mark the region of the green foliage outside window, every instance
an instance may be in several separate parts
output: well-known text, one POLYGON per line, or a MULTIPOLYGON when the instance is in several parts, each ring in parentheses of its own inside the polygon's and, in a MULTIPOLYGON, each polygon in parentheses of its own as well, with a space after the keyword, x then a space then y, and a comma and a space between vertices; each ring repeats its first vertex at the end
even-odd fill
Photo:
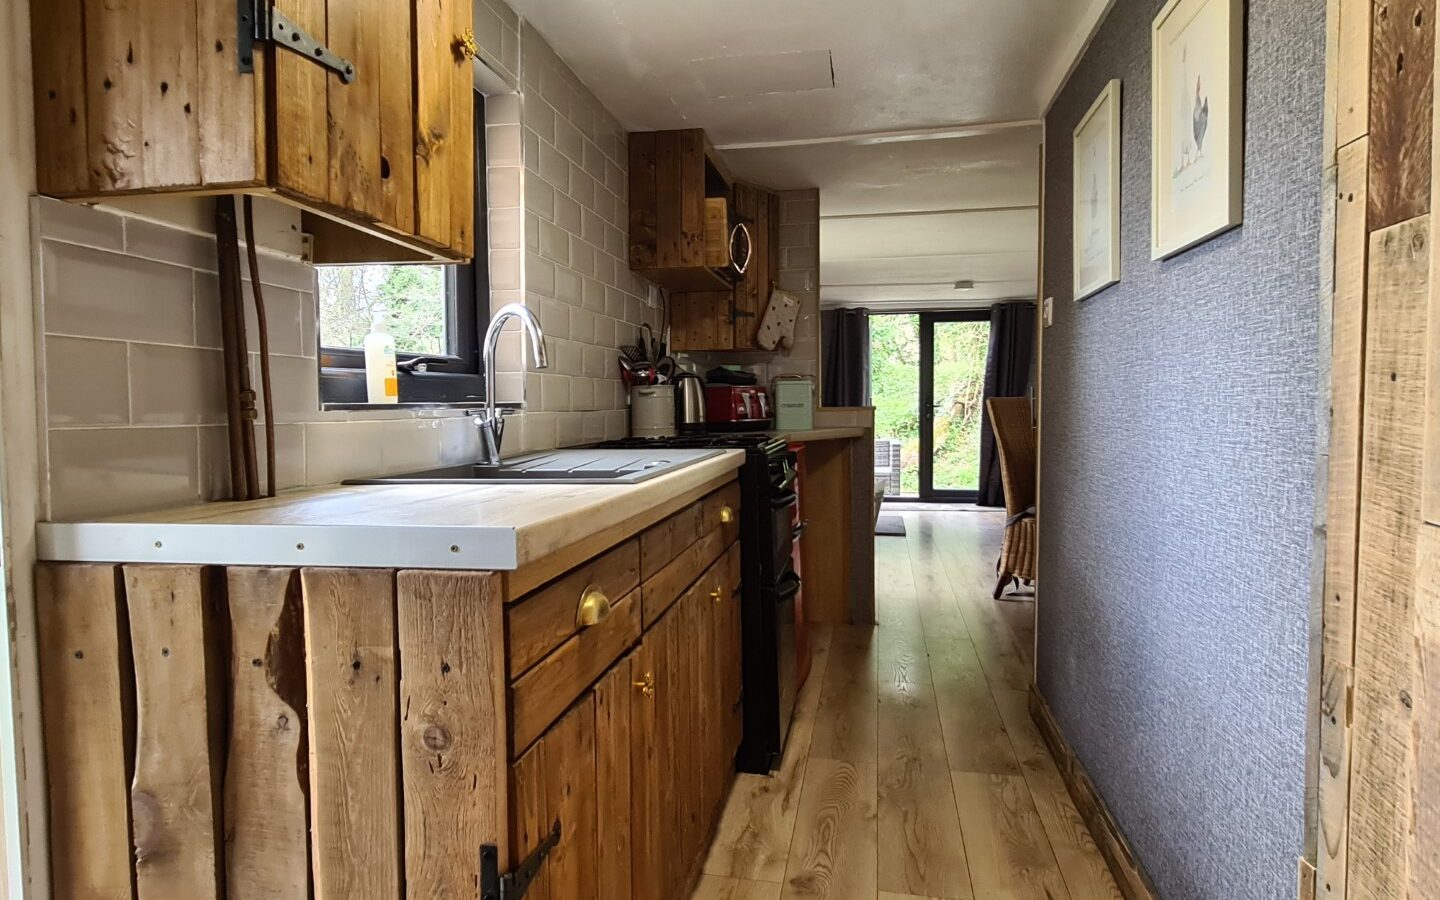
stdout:
MULTIPOLYGON (((978 484, 979 441, 985 364, 988 352, 989 322, 937 322, 935 326, 935 396, 933 479, 935 489, 975 489, 978 484)), ((871 390, 876 412, 876 439, 893 439, 901 442, 901 493, 914 495, 919 493, 920 421, 920 317, 911 313, 871 316, 871 390)))
POLYGON ((386 330, 394 338, 397 352, 423 354, 444 354, 448 352, 447 329, 446 267, 430 265, 319 266, 319 325, 321 346, 335 348, 361 348, 377 314, 381 316, 386 330))

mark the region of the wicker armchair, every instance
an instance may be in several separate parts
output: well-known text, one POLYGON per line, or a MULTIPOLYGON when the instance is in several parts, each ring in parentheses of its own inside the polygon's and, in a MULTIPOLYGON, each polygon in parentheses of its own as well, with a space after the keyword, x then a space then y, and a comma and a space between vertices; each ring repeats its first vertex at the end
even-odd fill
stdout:
POLYGON ((1030 584, 1035 580, 1037 532, 1035 513, 1036 475, 1036 448, 1030 401, 1025 397, 990 398, 986 404, 996 442, 1006 503, 1007 519, 1000 557, 997 563, 997 583, 992 597, 999 599, 1011 582, 1030 584))

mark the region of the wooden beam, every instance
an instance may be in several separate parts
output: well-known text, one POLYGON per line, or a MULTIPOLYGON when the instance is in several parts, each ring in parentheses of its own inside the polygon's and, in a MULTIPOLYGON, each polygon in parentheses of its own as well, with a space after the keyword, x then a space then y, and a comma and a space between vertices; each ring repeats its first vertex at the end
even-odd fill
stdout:
POLYGON ((1350 772, 1351 715, 1349 702, 1354 652, 1355 583, 1360 484, 1360 456, 1363 406, 1367 239, 1368 139, 1362 138, 1341 148, 1338 154, 1335 267, 1335 287, 1332 306, 1331 413, 1322 647, 1321 651, 1319 804, 1316 866, 1330 898, 1344 898, 1346 882, 1346 830, 1350 772))
POLYGON ((1338 70, 1334 75, 1338 82, 1337 144, 1342 147, 1367 134, 1369 129, 1371 39, 1371 23, 1373 12, 1373 0, 1340 0, 1339 25, 1338 70))
POLYGON ((137 894, 141 900, 183 897, 203 900, 224 897, 221 879, 220 818, 221 734, 223 730, 220 661, 213 649, 218 645, 209 570, 198 566, 125 566, 124 570, 135 671, 137 726, 134 779, 131 794, 137 894))
POLYGON ((419 897, 462 897, 475 894, 478 881, 478 846, 497 844, 501 860, 508 858, 508 823, 503 603, 498 575, 473 572, 402 571, 397 578, 399 652, 404 664, 400 682, 402 721, 401 731, 407 895, 419 897))
POLYGON ((310 707, 310 790, 314 892, 316 897, 393 898, 401 894, 400 821, 394 577, 390 570, 334 569, 304 569, 301 573, 305 620, 307 685, 310 707))
POLYGON ((309 888, 309 754, 303 612, 297 569, 231 567, 227 572, 230 648, 231 709, 224 803, 228 900, 306 895, 309 888))
POLYGON ((1409 845, 1410 873, 1409 898, 1440 897, 1440 855, 1435 852, 1440 843, 1440 528, 1426 524, 1420 528, 1417 558, 1416 634, 1417 670, 1419 677, 1416 696, 1415 727, 1412 732, 1415 773, 1412 796, 1415 802, 1414 818, 1409 845))
POLYGON ((133 764, 134 694, 125 600, 115 565, 39 565, 36 569, 36 603, 46 764, 49 788, 49 830, 52 890, 55 897, 132 898, 133 875, 131 863, 129 782, 133 764))
POLYGON ((1362 465, 1362 485, 1357 582, 1354 713, 1349 824, 1349 872, 1366 872, 1366 879, 1350 879, 1348 900, 1378 900, 1403 896, 1412 784, 1411 732, 1416 684, 1415 634, 1416 542, 1420 518, 1421 444, 1425 381, 1425 311, 1428 300, 1429 216, 1374 233, 1371 238, 1362 465))

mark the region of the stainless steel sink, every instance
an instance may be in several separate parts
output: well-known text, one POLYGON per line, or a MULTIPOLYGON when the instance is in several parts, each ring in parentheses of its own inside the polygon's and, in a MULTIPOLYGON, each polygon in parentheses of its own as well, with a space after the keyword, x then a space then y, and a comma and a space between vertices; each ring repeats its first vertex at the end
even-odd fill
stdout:
POLYGON ((720 454, 723 450, 632 449, 628 450, 563 450, 534 454, 503 461, 497 466, 470 464, 435 469, 400 475, 346 480, 344 484, 466 484, 489 483, 586 484, 636 484, 720 454))

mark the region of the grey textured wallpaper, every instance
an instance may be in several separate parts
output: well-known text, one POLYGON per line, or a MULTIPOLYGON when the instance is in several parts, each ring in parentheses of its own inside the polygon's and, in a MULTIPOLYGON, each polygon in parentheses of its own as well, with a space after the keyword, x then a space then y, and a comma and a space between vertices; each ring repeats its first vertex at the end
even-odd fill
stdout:
POLYGON ((1326 0, 1253 0, 1248 4, 1244 225, 1167 262, 1150 261, 1151 25, 1164 0, 1118 0, 1047 119, 1045 292, 1055 298, 1054 325, 1045 331, 1043 487, 1039 683, 1058 720, 1166 900, 1288 900, 1294 896, 1296 860, 1303 847, 1308 619, 1317 428, 1319 252, 1326 0), (1075 125, 1110 78, 1123 79, 1122 282, 1077 304, 1071 300, 1071 137, 1075 125))

